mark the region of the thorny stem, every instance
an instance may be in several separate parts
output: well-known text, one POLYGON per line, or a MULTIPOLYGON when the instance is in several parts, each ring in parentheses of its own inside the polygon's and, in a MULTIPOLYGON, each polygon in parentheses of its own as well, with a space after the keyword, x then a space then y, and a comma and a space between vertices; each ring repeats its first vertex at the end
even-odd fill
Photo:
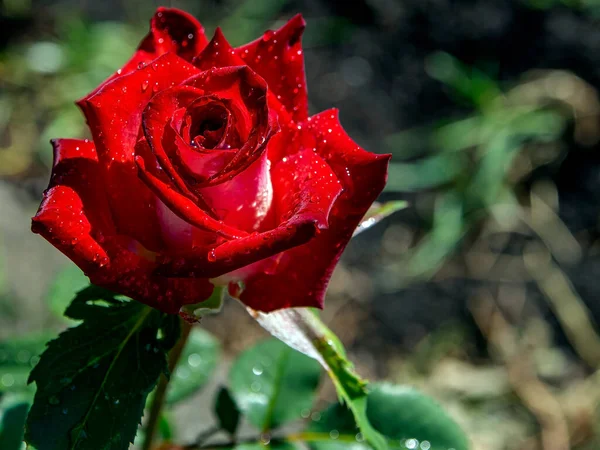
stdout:
MULTIPOLYGON (((151 450, 159 421, 166 396, 169 381, 164 374, 160 377, 159 382, 153 397, 148 420, 145 426, 145 435, 142 450, 151 450)), ((181 335, 176 344, 169 353, 168 360, 168 369, 170 374, 173 374, 192 329, 192 325, 184 320, 180 318, 181 328, 181 335)))

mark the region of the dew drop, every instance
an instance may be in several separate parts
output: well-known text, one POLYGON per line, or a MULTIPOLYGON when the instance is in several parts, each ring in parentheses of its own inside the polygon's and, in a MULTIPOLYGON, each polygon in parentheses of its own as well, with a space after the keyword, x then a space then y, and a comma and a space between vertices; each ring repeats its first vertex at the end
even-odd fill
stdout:
POLYGON ((273 36, 275 34, 274 31, 270 30, 266 30, 262 38, 263 42, 268 42, 273 36))
POLYGON ((188 356, 188 363, 191 367, 195 368, 199 367, 202 363, 202 358, 199 354, 195 353, 194 353, 188 356))
POLYGON ((216 261, 217 257, 214 249, 212 249, 208 254, 208 260, 212 262, 216 261))
POLYGON ((258 376, 262 375, 263 371, 263 369, 262 367, 257 365, 253 367, 252 372, 255 373, 253 374, 258 376))
POLYGON ((149 82, 150 81, 146 80, 142 82, 141 87, 142 92, 144 92, 148 89, 149 83, 149 82))
POLYGON ((405 443, 405 447, 409 449, 415 449, 417 448, 419 443, 418 442, 416 439, 407 439, 405 443))
POLYGON ((339 431, 335 429, 334 429, 330 431, 329 435, 331 439, 336 440, 339 436, 339 431))

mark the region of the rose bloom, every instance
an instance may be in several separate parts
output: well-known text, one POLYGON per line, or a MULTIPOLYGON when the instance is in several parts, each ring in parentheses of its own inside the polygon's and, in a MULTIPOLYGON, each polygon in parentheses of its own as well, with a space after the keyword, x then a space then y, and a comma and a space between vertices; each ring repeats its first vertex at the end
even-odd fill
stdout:
POLYGON ((360 148, 342 129, 335 109, 309 117, 303 53, 300 40, 306 24, 299 14, 277 31, 267 31, 260 39, 233 49, 218 28, 210 43, 194 17, 176 9, 159 8, 151 21, 150 30, 131 59, 109 79, 77 103, 85 115, 94 140, 54 139, 54 162, 50 184, 31 227, 71 259, 86 273, 92 283, 122 294, 168 313, 181 313, 210 297, 215 285, 228 285, 231 294, 253 309, 267 312, 282 308, 307 306, 321 307, 330 275, 357 225, 385 185, 389 155, 375 155, 360 148))

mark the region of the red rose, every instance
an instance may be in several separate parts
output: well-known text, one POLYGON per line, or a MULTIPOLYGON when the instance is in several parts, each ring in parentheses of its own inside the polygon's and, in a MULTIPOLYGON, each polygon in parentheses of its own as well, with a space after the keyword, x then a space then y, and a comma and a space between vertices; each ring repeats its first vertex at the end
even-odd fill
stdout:
POLYGON ((302 306, 321 307, 328 280, 355 227, 384 187, 389 156, 367 153, 344 133, 334 109, 309 117, 301 38, 305 23, 301 16, 293 17, 284 27, 244 46, 232 49, 219 29, 209 43, 200 24, 192 16, 175 9, 159 8, 151 22, 151 28, 129 63, 78 103, 89 124, 94 141, 61 139, 54 140, 54 165, 50 184, 31 226, 84 270, 92 282, 167 312, 177 314, 182 306, 207 300, 216 284, 229 284, 230 291, 248 306, 263 311, 302 306))

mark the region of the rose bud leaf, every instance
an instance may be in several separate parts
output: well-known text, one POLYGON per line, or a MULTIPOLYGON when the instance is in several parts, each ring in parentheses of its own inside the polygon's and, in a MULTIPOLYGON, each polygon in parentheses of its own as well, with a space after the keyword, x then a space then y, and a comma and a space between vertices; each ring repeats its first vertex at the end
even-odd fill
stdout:
POLYGON ((384 203, 380 203, 376 202, 372 205, 356 228, 353 233, 353 237, 374 226, 382 220, 398 211, 404 209, 408 206, 408 202, 404 201, 391 201, 384 203))
POLYGON ((231 394, 239 408, 252 424, 265 433, 289 422, 300 419, 302 411, 312 408, 315 392, 321 376, 321 369, 316 361, 292 349, 278 340, 270 339, 259 343, 242 353, 235 362, 230 371, 229 376, 231 394))
POLYGON ((39 450, 95 450, 100 448, 127 449, 133 441, 142 416, 147 396, 155 386, 160 375, 168 372, 166 355, 179 336, 179 320, 177 316, 165 314, 134 301, 130 301, 98 287, 89 287, 79 292, 64 314, 69 318, 82 321, 78 326, 68 329, 50 342, 30 376, 29 383, 35 382, 37 389, 27 420, 25 439, 28 445, 39 450))
POLYGON ((326 370, 336 389, 340 402, 345 404, 352 412, 354 419, 364 438, 375 450, 383 450, 387 448, 384 437, 372 427, 366 415, 367 399, 367 381, 363 379, 355 372, 353 364, 348 359, 342 344, 334 333, 328 329, 313 310, 308 308, 292 308, 266 313, 255 311, 248 308, 249 313, 258 321, 261 326, 290 347, 318 361, 326 370))

